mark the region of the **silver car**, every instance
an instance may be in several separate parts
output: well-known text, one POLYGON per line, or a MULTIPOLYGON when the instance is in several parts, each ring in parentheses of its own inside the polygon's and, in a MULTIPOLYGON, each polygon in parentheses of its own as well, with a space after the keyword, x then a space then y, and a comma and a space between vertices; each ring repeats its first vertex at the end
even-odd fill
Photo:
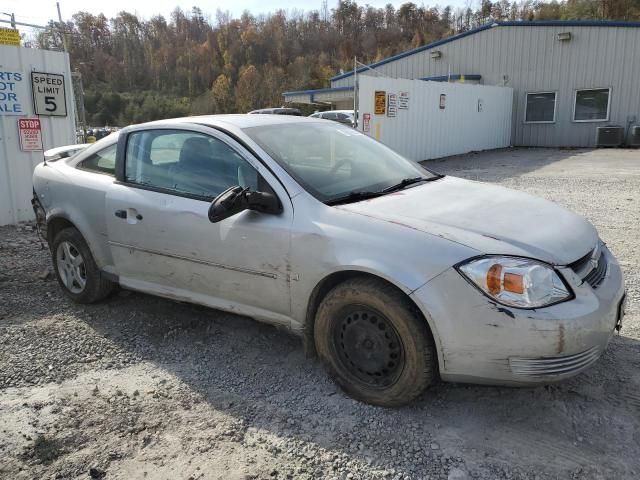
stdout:
POLYGON ((79 303, 102 301, 117 286, 245 315, 289 329, 302 337, 306 350, 319 356, 336 382, 352 397, 374 404, 393 407, 411 401, 437 379, 492 384, 527 385, 558 380, 577 374, 599 359, 624 313, 624 284, 619 264, 588 221, 548 201, 496 186, 435 174, 351 128, 324 120, 266 115, 198 116, 131 126, 92 145, 74 157, 38 166, 34 174, 34 206, 50 248, 57 278, 65 294, 79 303))
POLYGON ((308 117, 335 121, 336 122, 351 126, 355 126, 355 116, 353 110, 332 110, 334 111, 315 112, 308 117))

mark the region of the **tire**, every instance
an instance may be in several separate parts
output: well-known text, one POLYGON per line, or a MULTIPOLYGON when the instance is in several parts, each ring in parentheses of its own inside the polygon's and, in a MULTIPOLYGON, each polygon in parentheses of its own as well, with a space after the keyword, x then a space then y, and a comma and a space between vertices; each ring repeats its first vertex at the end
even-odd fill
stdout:
POLYGON ((106 279, 96 264, 88 246, 80 232, 74 228, 65 228, 56 235, 51 247, 53 265, 57 280, 65 294, 75 302, 84 304, 97 302, 107 297, 114 289, 114 283, 106 279))
POLYGON ((314 341, 319 356, 336 383, 351 397, 370 404, 387 407, 397 407, 412 402, 434 381, 438 370, 437 359, 432 338, 425 321, 402 292, 376 278, 359 277, 344 282, 331 290, 319 306, 314 325, 314 341))

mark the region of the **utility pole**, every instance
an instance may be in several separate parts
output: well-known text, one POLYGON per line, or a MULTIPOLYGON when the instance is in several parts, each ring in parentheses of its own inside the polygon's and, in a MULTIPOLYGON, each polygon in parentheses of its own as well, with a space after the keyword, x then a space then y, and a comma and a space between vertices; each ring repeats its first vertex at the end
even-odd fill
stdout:
POLYGON ((87 127, 86 116, 86 112, 84 104, 84 93, 82 77, 81 73, 79 71, 71 72, 72 81, 74 81, 74 102, 76 117, 78 122, 81 126, 82 136, 82 143, 86 143, 86 133, 87 127))
POLYGON ((57 7, 58 17, 60 25, 60 28, 62 32, 63 44, 63 49, 66 53, 67 49, 67 43, 65 29, 66 31, 65 26, 62 19, 60 7, 59 2, 56 2, 57 7))
POLYGON ((323 0, 322 2, 321 13, 321 19, 324 23, 328 23, 329 19, 329 12, 327 0, 323 0))
POLYGON ((10 17, 10 20, 2 20, 2 23, 10 23, 12 29, 16 29, 16 27, 15 14, 13 13, 0 12, 0 14, 10 17))
POLYGON ((354 113, 355 125, 356 129, 359 123, 358 112, 358 77, 357 66, 358 62, 356 56, 354 56, 354 101, 353 105, 354 113))

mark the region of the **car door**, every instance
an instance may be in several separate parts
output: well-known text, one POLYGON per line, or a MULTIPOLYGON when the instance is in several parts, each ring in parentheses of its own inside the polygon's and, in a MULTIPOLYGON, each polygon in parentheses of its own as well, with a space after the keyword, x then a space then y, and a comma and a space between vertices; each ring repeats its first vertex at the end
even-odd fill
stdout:
POLYGON ((107 194, 106 209, 109 243, 121 284, 128 287, 247 314, 258 318, 286 322, 290 311, 290 303, 288 271, 290 236, 293 211, 289 196, 284 188, 259 161, 231 138, 210 128, 195 125, 183 126, 179 124, 175 127, 136 129, 122 135, 118 148, 117 181, 107 194), (208 211, 212 198, 234 184, 274 193, 283 205, 283 213, 277 216, 247 210, 215 224, 208 220, 208 211))

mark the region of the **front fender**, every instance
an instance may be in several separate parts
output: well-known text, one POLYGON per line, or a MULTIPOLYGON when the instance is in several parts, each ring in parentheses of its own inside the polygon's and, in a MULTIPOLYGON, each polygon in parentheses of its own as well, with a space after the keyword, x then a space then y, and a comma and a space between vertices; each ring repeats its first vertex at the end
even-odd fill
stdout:
POLYGON ((324 279, 340 272, 360 272, 381 278, 408 295, 438 275, 457 263, 478 254, 476 250, 440 237, 432 235, 394 223, 360 215, 336 208, 327 207, 313 213, 305 214, 306 204, 298 205, 292 236, 291 261, 290 265, 291 279, 292 318, 303 327, 307 319, 309 303, 314 301, 314 292, 324 279), (306 220, 315 217, 313 222, 306 220))

